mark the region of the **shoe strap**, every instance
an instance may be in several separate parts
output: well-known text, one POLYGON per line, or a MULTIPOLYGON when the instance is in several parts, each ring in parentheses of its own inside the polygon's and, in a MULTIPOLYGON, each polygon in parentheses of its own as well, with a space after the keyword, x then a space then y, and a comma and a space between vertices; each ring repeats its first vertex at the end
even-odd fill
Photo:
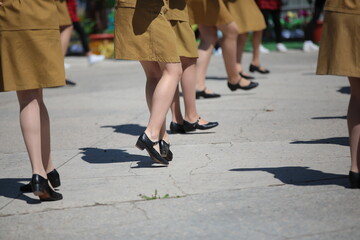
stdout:
POLYGON ((199 117, 195 123, 199 123, 199 122, 201 119, 200 115, 199 117))

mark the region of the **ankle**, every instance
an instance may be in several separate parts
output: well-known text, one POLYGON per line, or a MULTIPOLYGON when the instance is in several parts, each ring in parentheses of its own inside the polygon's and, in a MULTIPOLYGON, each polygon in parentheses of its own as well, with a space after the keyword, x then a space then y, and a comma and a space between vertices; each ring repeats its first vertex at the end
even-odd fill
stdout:
POLYGON ((195 115, 191 115, 185 116, 185 120, 188 122, 192 123, 196 122, 199 118, 199 115, 197 114, 193 114, 195 115))
POLYGON ((154 131, 152 131, 147 129, 146 128, 145 133, 149 139, 153 142, 155 142, 159 141, 159 133, 157 133, 154 131))

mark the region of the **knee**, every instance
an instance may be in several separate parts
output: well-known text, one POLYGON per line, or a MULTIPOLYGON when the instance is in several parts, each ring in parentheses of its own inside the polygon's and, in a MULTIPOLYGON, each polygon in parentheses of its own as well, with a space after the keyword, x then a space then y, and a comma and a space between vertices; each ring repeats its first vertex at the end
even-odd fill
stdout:
POLYGON ((213 34, 205 36, 200 36, 201 41, 201 45, 212 46, 213 46, 217 43, 218 39, 217 34, 216 32, 215 34, 213 34))

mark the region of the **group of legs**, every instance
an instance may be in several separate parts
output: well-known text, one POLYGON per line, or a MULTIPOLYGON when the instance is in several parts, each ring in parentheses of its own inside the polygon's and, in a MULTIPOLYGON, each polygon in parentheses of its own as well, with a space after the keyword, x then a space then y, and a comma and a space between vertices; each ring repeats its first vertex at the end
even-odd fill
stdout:
MULTIPOLYGON (((245 33, 239 34, 237 28, 236 23, 232 21, 232 23, 215 27, 199 24, 200 37, 199 54, 197 65, 196 80, 197 98, 203 97, 208 98, 220 97, 220 95, 213 92, 206 87, 206 73, 211 57, 213 48, 218 40, 217 35, 217 29, 221 30, 223 34, 223 37, 221 41, 222 52, 225 66, 228 78, 228 87, 233 91, 237 89, 248 90, 252 89, 258 86, 259 84, 250 80, 255 78, 244 72, 242 65, 242 58, 244 49, 249 33, 245 33)), ((262 74, 268 74, 270 71, 262 67, 260 63, 260 52, 259 48, 262 40, 262 31, 256 31, 252 33, 252 46, 253 50, 251 63, 249 67, 249 72, 258 72, 262 74)))

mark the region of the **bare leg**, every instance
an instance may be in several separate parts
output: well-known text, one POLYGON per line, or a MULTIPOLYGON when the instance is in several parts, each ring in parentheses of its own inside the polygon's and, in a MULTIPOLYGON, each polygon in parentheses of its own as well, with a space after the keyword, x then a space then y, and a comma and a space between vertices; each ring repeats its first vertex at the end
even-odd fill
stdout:
POLYGON ((360 166, 360 147, 359 143, 360 137, 360 78, 349 77, 349 80, 351 88, 351 95, 349 104, 347 117, 349 134, 350 143, 351 161, 351 171, 358 173, 360 166))
POLYGON ((61 35, 61 43, 64 57, 66 54, 67 50, 70 40, 73 29, 73 26, 71 25, 63 27, 60 29, 61 35))
POLYGON ((236 63, 236 51, 233 50, 236 49, 237 45, 238 30, 237 26, 235 22, 231 22, 231 23, 224 25, 219 25, 218 28, 222 31, 223 35, 222 44, 221 43, 225 66, 227 73, 228 77, 228 81, 232 84, 240 84, 240 86, 246 86, 250 85, 251 82, 248 80, 240 77, 237 70, 236 63))
MULTIPOLYGON (((198 51, 199 57, 196 64, 196 90, 201 91, 203 91, 206 87, 205 81, 207 69, 209 64, 212 53, 212 49, 213 49, 218 39, 217 36, 217 31, 216 27, 208 26, 200 24, 199 23, 200 39, 200 43, 198 51)), ((211 91, 206 91, 207 93, 211 93, 211 91)))
MULTIPOLYGON (((172 122, 178 123, 179 124, 183 124, 183 119, 181 111, 180 102, 179 86, 178 88, 177 86, 173 101, 170 107, 172 114, 172 122)), ((195 77, 193 80, 195 84, 195 77)), ((195 91, 194 92, 195 94, 195 91)))
POLYGON ((248 35, 248 33, 241 33, 243 34, 239 34, 237 38, 237 44, 236 61, 236 65, 238 73, 243 72, 242 63, 242 57, 244 49, 248 35))
POLYGON ((260 63, 260 47, 262 40, 262 36, 263 32, 261 31, 254 31, 252 37, 252 41, 253 53, 251 65, 252 64, 259 67, 263 71, 267 70, 265 68, 261 67, 260 63))
MULTIPOLYGON (((151 111, 153 94, 158 83, 162 76, 162 72, 158 63, 154 62, 143 62, 146 66, 146 71, 145 69, 143 64, 142 64, 147 78, 145 91, 146 95, 146 99, 149 111, 150 113, 151 111)), ((165 123, 166 125, 166 120, 165 118, 163 125, 163 126, 160 131, 160 139, 165 139, 163 140, 168 141, 168 136, 166 133, 166 128, 165 123)))
POLYGON ((44 104, 42 94, 42 89, 36 89, 34 90, 17 91, 17 94, 20 107, 20 124, 24 140, 29 156, 32 168, 32 173, 41 175, 42 177, 47 178, 46 173, 51 171, 54 169, 50 154, 50 129, 48 113, 44 104))
POLYGON ((165 132, 164 128, 164 124, 167 112, 170 106, 173 99, 176 88, 182 72, 180 63, 161 63, 153 62, 141 61, 141 64, 145 72, 147 79, 146 90, 146 94, 148 105, 150 109, 150 116, 149 121, 147 127, 145 131, 148 137, 153 141, 157 141, 163 138, 165 132))

